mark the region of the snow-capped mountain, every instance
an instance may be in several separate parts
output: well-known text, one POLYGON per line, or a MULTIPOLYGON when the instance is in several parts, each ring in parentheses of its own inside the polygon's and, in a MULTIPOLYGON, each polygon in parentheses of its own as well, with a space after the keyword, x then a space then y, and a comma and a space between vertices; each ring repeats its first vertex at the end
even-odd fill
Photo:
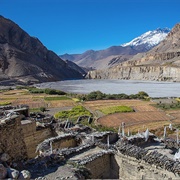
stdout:
POLYGON ((158 29, 151 31, 149 31, 136 38, 129 42, 121 45, 119 46, 112 46, 106 49, 100 50, 94 51, 96 50, 89 50, 81 54, 65 54, 60 56, 62 59, 67 60, 67 59, 74 62, 80 66, 83 67, 95 69, 101 69, 106 68, 111 66, 128 60, 134 56, 135 55, 139 53, 147 52, 155 46, 159 44, 162 40, 164 40, 167 35, 170 31, 170 29, 166 28, 162 29, 158 28, 158 29))
POLYGON ((129 46, 133 47, 142 46, 146 46, 144 47, 148 50, 157 45, 163 40, 164 40, 167 35, 170 31, 170 29, 168 28, 162 28, 164 29, 159 28, 158 29, 151 31, 149 31, 136 38, 129 42, 121 45, 122 46, 124 47, 129 46))

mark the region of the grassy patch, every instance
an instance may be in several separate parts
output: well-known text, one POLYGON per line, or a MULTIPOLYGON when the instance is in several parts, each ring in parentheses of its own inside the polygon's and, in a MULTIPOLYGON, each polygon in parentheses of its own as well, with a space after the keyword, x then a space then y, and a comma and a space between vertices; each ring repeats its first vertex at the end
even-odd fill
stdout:
POLYGON ((159 108, 163 110, 173 110, 180 109, 180 102, 179 101, 176 103, 158 103, 154 105, 153 106, 157 108, 159 108))
POLYGON ((76 102, 80 102, 81 101, 77 98, 72 98, 72 100, 76 102))
POLYGON ((106 115, 115 113, 124 112, 133 112, 133 109, 131 107, 125 106, 113 106, 111 107, 104 108, 99 110, 106 115))
POLYGON ((15 92, 7 92, 9 93, 4 93, 4 95, 15 95, 17 93, 15 92))
POLYGON ((80 106, 77 106, 68 111, 62 111, 55 114, 55 118, 68 118, 70 117, 71 119, 75 119, 79 117, 79 116, 88 115, 86 116, 91 116, 91 114, 87 109, 82 106, 78 105, 80 106))
POLYGON ((56 97, 50 96, 46 97, 44 97, 44 100, 49 101, 63 100, 70 100, 70 98, 66 96, 56 96, 58 97, 54 96, 56 97))
POLYGON ((30 108, 30 112, 41 112, 40 108, 30 108))
POLYGON ((0 102, 0 106, 4 106, 9 105, 12 103, 10 102, 0 102))

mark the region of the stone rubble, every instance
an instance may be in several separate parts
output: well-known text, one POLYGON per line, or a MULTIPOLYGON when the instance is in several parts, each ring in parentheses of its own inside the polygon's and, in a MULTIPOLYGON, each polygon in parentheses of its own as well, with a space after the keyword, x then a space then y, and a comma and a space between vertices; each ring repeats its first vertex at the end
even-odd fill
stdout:
POLYGON ((174 148, 179 149, 180 147, 180 142, 178 145, 176 141, 177 140, 169 139, 165 139, 167 140, 162 140, 163 143, 169 148, 174 148))
POLYGON ((6 178, 11 179, 15 179, 26 180, 30 180, 31 178, 31 173, 27 170, 23 170, 20 172, 17 170, 9 167, 7 168, 2 164, 0 164, 0 179, 8 179, 6 178))

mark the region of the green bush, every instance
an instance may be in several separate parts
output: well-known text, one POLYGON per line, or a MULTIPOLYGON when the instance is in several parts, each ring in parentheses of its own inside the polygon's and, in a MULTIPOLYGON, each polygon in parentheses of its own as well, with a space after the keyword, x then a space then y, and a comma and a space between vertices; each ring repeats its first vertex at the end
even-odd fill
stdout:
POLYGON ((44 90, 42 89, 32 88, 28 90, 30 91, 28 92, 33 93, 44 93, 44 90))
POLYGON ((46 110, 46 108, 44 107, 40 107, 40 111, 45 112, 46 110))
POLYGON ((134 94, 128 95, 123 93, 119 94, 105 94, 100 91, 94 91, 86 95, 76 95, 76 97, 83 101, 86 100, 88 101, 93 100, 105 100, 112 99, 116 100, 123 99, 143 99, 147 100, 147 97, 149 97, 147 93, 143 91, 139 92, 138 94, 134 94))
POLYGON ((62 91, 53 89, 46 88, 48 89, 46 89, 43 91, 47 94, 54 95, 65 95, 66 93, 62 91))
POLYGON ((105 98, 105 94, 104 94, 100 91, 94 91, 90 93, 86 96, 86 100, 97 100, 105 98))
POLYGON ((27 89, 27 87, 25 86, 16 86, 16 89, 27 89))
POLYGON ((180 105, 177 101, 177 103, 169 103, 171 104, 167 103, 157 103, 156 105, 152 105, 158 108, 160 108, 164 110, 173 109, 180 109, 180 105))

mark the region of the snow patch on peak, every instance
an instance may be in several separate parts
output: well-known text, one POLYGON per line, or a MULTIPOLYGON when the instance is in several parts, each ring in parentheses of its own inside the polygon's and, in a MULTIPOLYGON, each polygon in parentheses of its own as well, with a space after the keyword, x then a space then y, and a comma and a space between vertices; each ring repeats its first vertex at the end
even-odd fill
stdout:
POLYGON ((167 35, 170 31, 170 29, 166 28, 160 29, 162 28, 158 28, 158 29, 151 31, 149 31, 136 38, 129 42, 121 45, 121 46, 125 47, 127 46, 131 46, 133 47, 141 45, 146 45, 150 50, 150 48, 155 46, 161 42, 163 40, 164 40, 167 35))

